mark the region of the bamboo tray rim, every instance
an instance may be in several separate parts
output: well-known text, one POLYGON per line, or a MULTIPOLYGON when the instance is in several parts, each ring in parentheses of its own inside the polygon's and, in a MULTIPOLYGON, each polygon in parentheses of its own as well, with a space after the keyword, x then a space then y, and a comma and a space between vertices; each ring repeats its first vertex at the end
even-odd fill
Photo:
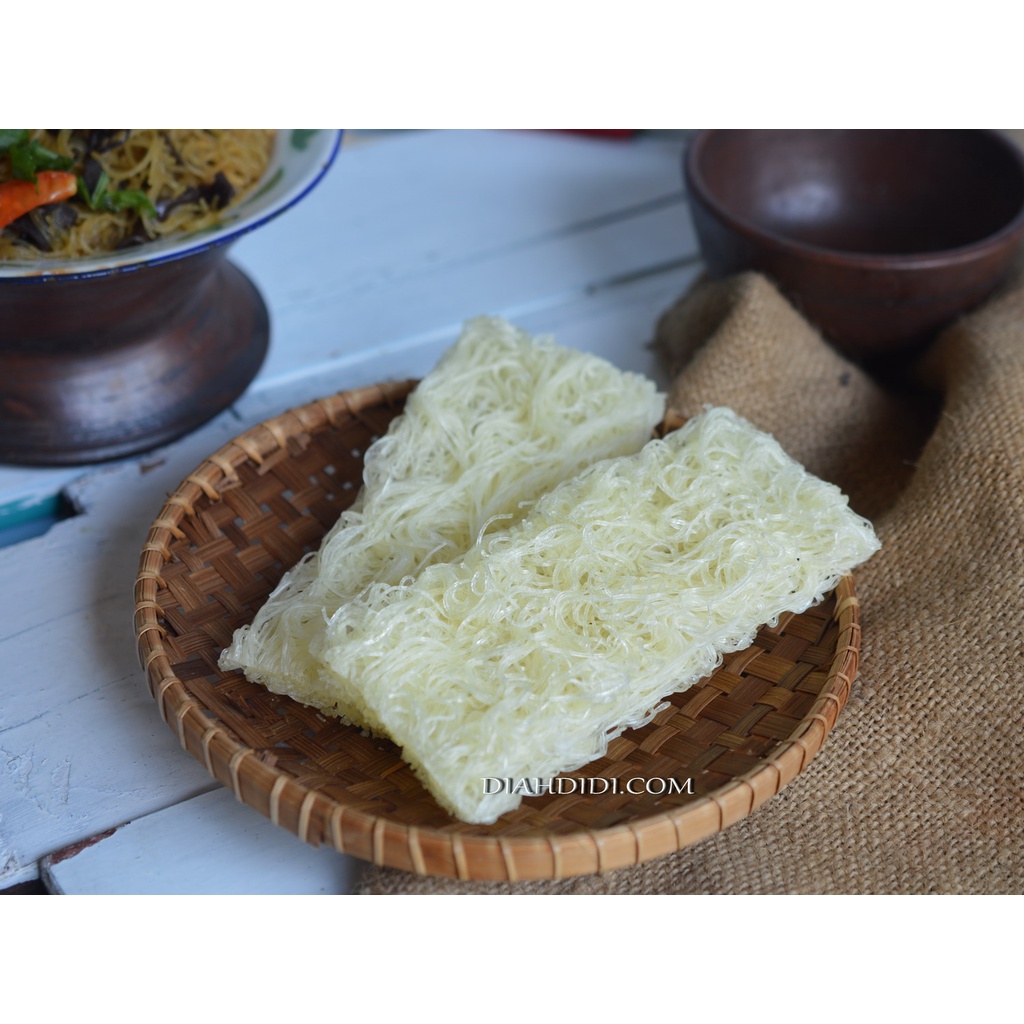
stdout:
POLYGON ((174 544, 186 537, 181 525, 205 502, 216 504, 227 490, 238 487, 243 464, 260 472, 292 457, 298 446, 324 431, 336 431, 361 421, 369 410, 398 409, 417 381, 400 381, 347 391, 300 406, 248 429, 206 459, 169 497, 151 527, 141 552, 135 587, 134 623, 139 659, 162 718, 177 733, 180 744, 240 800, 312 845, 324 844, 377 865, 461 880, 515 881, 563 878, 631 866, 673 853, 731 826, 760 807, 804 770, 821 748, 846 703, 857 672, 860 646, 859 604, 851 575, 842 579, 831 596, 837 634, 824 685, 806 713, 755 767, 685 805, 613 826, 536 834, 474 834, 406 824, 343 802, 274 764, 221 721, 216 711, 195 696, 174 670, 165 611, 168 598, 162 572, 173 557, 174 544))

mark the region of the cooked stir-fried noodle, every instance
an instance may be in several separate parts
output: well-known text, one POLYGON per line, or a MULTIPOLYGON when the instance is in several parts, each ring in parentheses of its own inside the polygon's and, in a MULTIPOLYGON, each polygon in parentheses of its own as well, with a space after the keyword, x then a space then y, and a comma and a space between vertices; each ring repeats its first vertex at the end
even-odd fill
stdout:
MULTIPOLYGON (((67 259, 114 251, 176 233, 201 230, 217 223, 225 206, 238 201, 257 183, 268 166, 274 139, 274 130, 184 129, 128 130, 23 130, 15 143, 0 148, 0 194, 13 180, 26 178, 25 168, 17 162, 26 152, 31 153, 28 178, 40 185, 56 178, 75 193, 35 207, 0 228, 0 259, 23 259, 41 256, 67 259), (38 166, 48 169, 33 175, 38 166)), ((16 133, 4 130, 0 135, 14 138, 16 133)))

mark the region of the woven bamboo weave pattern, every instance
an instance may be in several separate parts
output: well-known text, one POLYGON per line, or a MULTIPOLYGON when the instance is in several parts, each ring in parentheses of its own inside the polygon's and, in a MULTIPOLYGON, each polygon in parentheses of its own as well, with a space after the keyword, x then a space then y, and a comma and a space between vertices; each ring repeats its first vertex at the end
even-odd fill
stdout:
POLYGON ((401 409, 413 381, 348 392, 315 402, 253 428, 211 457, 182 483, 155 519, 142 552, 134 599, 139 655, 161 714, 186 749, 242 801, 307 842, 327 845, 380 865, 453 878, 508 881, 567 877, 640 863, 676 850, 725 828, 768 799, 808 765, 844 707, 856 672, 860 641, 858 604, 849 577, 822 604, 760 632, 751 648, 728 657, 712 678, 671 698, 651 723, 614 739, 605 757, 568 776, 558 791, 531 798, 491 826, 468 825, 450 818, 423 789, 395 747, 217 667, 217 659, 236 628, 250 620, 285 571, 318 543, 361 485, 362 454, 401 409))

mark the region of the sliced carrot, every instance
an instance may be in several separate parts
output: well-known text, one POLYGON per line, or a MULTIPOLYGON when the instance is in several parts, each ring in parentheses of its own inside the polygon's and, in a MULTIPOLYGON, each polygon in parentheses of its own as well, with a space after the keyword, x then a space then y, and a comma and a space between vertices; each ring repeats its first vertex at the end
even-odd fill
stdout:
POLYGON ((0 184, 0 230, 24 214, 40 206, 68 199, 76 194, 77 186, 76 176, 72 173, 60 171, 42 171, 37 174, 36 181, 11 180, 0 184))

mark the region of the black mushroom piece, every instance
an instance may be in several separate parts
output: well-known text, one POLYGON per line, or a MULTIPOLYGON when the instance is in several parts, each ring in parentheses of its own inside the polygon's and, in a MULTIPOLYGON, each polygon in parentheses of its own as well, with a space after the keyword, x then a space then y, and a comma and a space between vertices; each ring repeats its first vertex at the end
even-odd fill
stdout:
POLYGON ((94 130, 78 130, 84 139, 86 152, 90 154, 106 152, 119 146, 126 142, 131 135, 131 130, 94 130))
POLYGON ((141 218, 136 218, 131 231, 120 240, 115 247, 115 251, 120 251, 133 248, 140 245, 153 241, 154 237, 147 232, 144 224, 141 218))
POLYGON ((74 207, 67 202, 59 202, 36 208, 8 224, 4 230, 42 252, 52 252, 67 231, 78 222, 78 214, 74 207))
POLYGON ((85 158, 82 165, 82 179, 91 194, 94 193, 103 173, 102 165, 91 155, 85 158))
MULTIPOLYGON (((212 210, 218 210, 228 205, 236 193, 234 188, 222 172, 218 172, 212 181, 186 189, 178 195, 155 203, 158 219, 165 220, 173 210, 182 205, 205 201, 212 210)), ((152 240, 142 219, 138 217, 131 231, 118 245, 118 249, 129 248, 152 240)))
POLYGON ((211 209, 218 210, 227 206, 235 195, 235 190, 223 172, 217 172, 212 181, 186 189, 177 196, 157 202, 156 207, 158 216, 162 221, 178 206, 205 200, 211 209))

